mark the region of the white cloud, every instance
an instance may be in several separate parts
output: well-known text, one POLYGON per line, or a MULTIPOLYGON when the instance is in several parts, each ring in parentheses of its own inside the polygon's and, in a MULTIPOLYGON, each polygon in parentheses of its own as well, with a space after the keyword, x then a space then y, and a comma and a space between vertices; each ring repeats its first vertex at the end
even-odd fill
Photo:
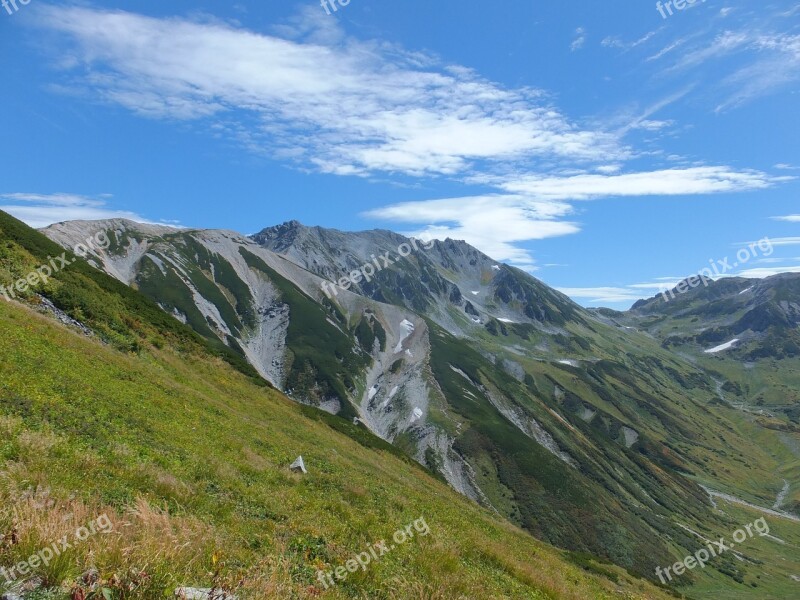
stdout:
POLYGON ((466 241, 496 260, 511 262, 522 268, 535 270, 535 263, 528 251, 515 245, 519 242, 542 239, 576 233, 580 229, 574 222, 559 220, 573 212, 568 204, 557 202, 539 202, 526 197, 505 195, 495 196, 491 195, 402 203, 369 211, 363 216, 391 221, 397 223, 423 225, 418 230, 406 232, 410 235, 427 236, 438 239, 452 238, 466 241))
POLYGON ((116 210, 107 207, 106 203, 110 196, 106 195, 95 197, 61 193, 51 194, 25 193, 0 193, 0 201, 11 204, 0 205, 0 209, 8 213, 32 227, 37 228, 45 227, 54 223, 72 220, 96 220, 122 218, 145 223, 153 223, 133 212, 116 210))
POLYGON ((620 38, 616 36, 608 36, 601 41, 601 45, 604 47, 617 48, 625 48, 626 46, 624 42, 620 38))
POLYGON ((678 48, 688 42, 687 38, 681 38, 667 45, 654 55, 647 58, 646 61, 647 62, 655 61, 670 53, 677 48, 678 48))
POLYGON ((781 216, 771 217, 775 220, 790 222, 800 222, 800 215, 787 215, 785 216, 781 216))
POLYGON ((582 49, 586 42, 585 29, 580 26, 576 31, 576 37, 571 44, 570 49, 574 52, 580 49, 582 49))
POLYGON ((608 175, 602 174, 582 174, 565 177, 531 175, 500 183, 499 187, 509 192, 528 195, 540 199, 565 200, 585 200, 604 197, 689 195, 745 191, 763 189, 788 178, 774 177, 762 172, 752 170, 738 171, 722 166, 710 166, 608 175))
POLYGON ((771 34, 755 36, 748 39, 749 47, 757 56, 752 63, 741 68, 726 78, 722 84, 732 91, 727 99, 716 108, 717 112, 744 104, 755 98, 765 95, 800 80, 800 35, 771 34))
POLYGON ((622 287, 562 287, 556 289, 575 300, 585 300, 589 303, 617 303, 628 302, 632 303, 643 298, 642 294, 632 290, 622 287))
MULTIPOLYGON (((310 7, 286 25, 264 33, 221 22, 177 17, 156 18, 120 11, 49 5, 36 8, 41 26, 59 34, 52 38, 64 79, 59 87, 126 108, 148 118, 196 122, 218 136, 236 140, 249 150, 325 173, 362 176, 393 172, 414 176, 448 175, 468 183, 482 184, 501 193, 398 204, 370 212, 368 216, 415 226, 418 233, 464 239, 495 258, 534 270, 536 261, 520 243, 579 232, 568 201, 623 196, 670 196, 760 190, 787 179, 757 171, 715 166, 623 172, 624 162, 636 154, 620 140, 630 128, 656 132, 673 124, 652 115, 687 93, 691 86, 665 99, 615 132, 581 126, 560 113, 541 91, 525 88, 511 89, 485 79, 470 69, 386 43, 352 39, 321 11, 310 7)), ((109 209, 88 204, 76 207, 74 215, 59 205, 57 218, 102 218, 76 215, 107 213, 109 209)), ((707 56, 716 56, 748 43, 730 31, 707 56)), ((585 30, 579 27, 574 50, 585 44, 585 30)), ((47 205, 28 218, 51 219, 41 210, 55 211, 47 205)), ((629 46, 644 44, 656 34, 652 31, 629 46)))
POLYGON ((625 42, 617 36, 608 36, 601 41, 601 45, 604 47, 613 48, 617 48, 627 50, 637 47, 647 42, 658 34, 661 29, 648 32, 640 38, 632 42, 625 42))
POLYGON ((622 166, 618 164, 612 164, 608 165, 603 165, 596 167, 595 171, 605 174, 611 174, 619 172, 622 168, 622 166))
POLYGON ((751 262, 762 264, 780 264, 789 261, 797 262, 800 261, 800 257, 789 258, 783 257, 777 258, 775 257, 770 258, 760 258, 751 262))
POLYGON ((713 59, 723 57, 746 48, 752 39, 749 33, 742 31, 724 31, 714 37, 712 41, 701 47, 695 47, 689 52, 684 52, 681 57, 671 68, 671 70, 680 70, 701 65, 713 59))
POLYGON ((737 276, 741 277, 759 279, 770 277, 782 273, 800 273, 800 266, 794 265, 788 265, 790 266, 785 266, 770 268, 755 268, 742 271, 737 276))
POLYGON ((69 86, 148 117, 189 121, 213 119, 215 133, 234 137, 249 148, 286 159, 290 157, 323 172, 347 175, 366 175, 373 172, 397 172, 412 175, 465 173, 483 161, 523 161, 538 157, 572 161, 612 160, 626 154, 613 134, 579 129, 548 103, 540 92, 529 89, 508 89, 484 79, 465 67, 441 64, 431 57, 410 53, 389 44, 347 39, 332 19, 320 20, 318 10, 308 11, 293 24, 277 30, 284 38, 219 23, 176 18, 158 19, 120 11, 48 6, 39 11, 41 25, 62 34, 68 43, 57 46, 69 86))
MULTIPOLYGON (((783 246, 800 245, 800 237, 784 237, 780 238, 769 238, 772 246, 783 246)), ((749 244, 756 243, 758 242, 752 242, 749 244)))
MULTIPOLYGON (((578 287, 558 288, 558 290, 577 301, 584 300, 589 303, 600 304, 616 304, 628 302, 632 303, 644 298, 649 298, 674 289, 681 282, 692 276, 697 276, 699 272, 682 277, 660 277, 650 282, 631 284, 622 286, 594 287, 578 287)), ((779 266, 769 267, 757 267, 721 274, 712 278, 719 279, 733 277, 756 279, 766 278, 781 273, 800 273, 800 266, 783 264, 779 266)), ((777 263, 800 260, 796 259, 761 259, 756 262, 773 262, 777 263)), ((800 245, 800 237, 797 242, 800 245)))
POLYGON ((652 120, 644 119, 635 123, 634 128, 641 129, 649 131, 657 131, 662 129, 673 125, 675 121, 669 120, 652 120))
POLYGON ((724 99, 717 103, 716 112, 724 111, 744 104, 758 97, 772 93, 800 79, 800 36, 789 31, 780 31, 787 21, 778 14, 763 16, 760 24, 745 19, 743 14, 739 24, 719 31, 710 40, 703 29, 672 42, 646 61, 659 60, 681 46, 685 46, 682 52, 673 59, 671 66, 657 76, 686 74, 695 79, 713 74, 709 80, 716 95, 724 95, 724 99))
POLYGON ((701 167, 632 173, 615 174, 619 169, 613 165, 604 165, 597 168, 602 173, 581 173, 564 176, 521 175, 515 178, 484 178, 481 182, 504 190, 506 194, 499 194, 401 203, 369 211, 364 216, 398 223, 419 225, 420 229, 406 233, 417 235, 426 234, 438 239, 448 237, 465 240, 496 260, 508 261, 528 270, 535 269, 535 261, 529 251, 519 246, 520 243, 576 233, 581 229, 575 222, 563 220, 574 212, 569 201, 628 196, 644 197, 650 196, 696 195, 764 189, 787 178, 770 176, 758 171, 736 171, 727 167, 701 167))

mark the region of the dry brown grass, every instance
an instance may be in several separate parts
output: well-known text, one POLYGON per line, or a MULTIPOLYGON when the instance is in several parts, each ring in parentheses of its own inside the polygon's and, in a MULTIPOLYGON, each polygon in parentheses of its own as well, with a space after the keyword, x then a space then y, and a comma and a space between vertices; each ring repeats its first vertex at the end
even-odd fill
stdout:
POLYGON ((0 515, 0 529, 3 533, 0 562, 7 565, 17 564, 53 545, 60 550, 48 565, 40 565, 24 578, 40 578, 46 587, 57 586, 69 588, 77 583, 80 575, 89 569, 98 569, 101 585, 121 592, 125 598, 147 598, 150 590, 176 584, 191 583, 198 572, 202 572, 219 543, 212 529, 194 517, 177 517, 141 498, 122 514, 108 507, 53 495, 47 488, 38 487, 14 491, 4 490, 0 515), (75 534, 81 528, 89 528, 94 523, 96 532, 83 541, 75 534), (71 547, 62 550, 64 537, 71 547))

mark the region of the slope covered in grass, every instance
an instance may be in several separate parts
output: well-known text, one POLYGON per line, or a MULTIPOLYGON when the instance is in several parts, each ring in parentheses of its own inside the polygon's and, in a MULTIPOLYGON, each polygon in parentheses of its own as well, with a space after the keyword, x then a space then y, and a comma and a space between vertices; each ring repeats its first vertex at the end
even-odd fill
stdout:
MULTIPOLYGON (((33 563, 21 579, 55 590, 46 597, 66 599, 82 573, 94 566, 108 597, 148 599, 171 596, 177 586, 223 587, 247 598, 663 598, 665 593, 617 568, 560 553, 462 497, 412 461, 365 430, 293 402, 267 386, 248 367, 162 312, 154 303, 79 260, 16 302, 0 302, 0 564, 7 569, 99 518, 107 516, 114 529, 74 544, 50 564, 33 563), (327 591, 318 581, 317 570, 332 571, 365 549, 423 518, 429 529, 327 591), (92 337, 57 322, 36 293, 50 297, 62 311, 94 331, 92 337), (310 471, 304 476, 293 474, 287 466, 301 453, 310 471)), ((0 274, 5 282, 22 277, 60 250, 37 233, 5 215, 0 216, 0 274)))
POLYGON ((72 549, 66 561, 35 570, 50 585, 73 579, 90 566, 96 566, 116 598, 155 598, 183 584, 237 588, 241 598, 314 597, 324 591, 316 580, 316 569, 333 570, 369 545, 424 516, 431 534, 406 543, 326 594, 330 597, 408 598, 618 598, 620 588, 631 598, 662 598, 664 594, 609 566, 618 584, 570 564, 559 554, 462 498, 414 464, 348 438, 272 390, 258 386, 218 358, 149 347, 134 355, 82 336, 25 307, 4 302, 0 304, 0 490, 3 508, 0 526, 6 535, 14 528, 19 542, 0 549, 0 563, 9 567, 74 528, 106 513, 115 524, 114 533, 96 536, 72 549), (302 453, 311 472, 305 478, 291 473, 286 467, 302 453))

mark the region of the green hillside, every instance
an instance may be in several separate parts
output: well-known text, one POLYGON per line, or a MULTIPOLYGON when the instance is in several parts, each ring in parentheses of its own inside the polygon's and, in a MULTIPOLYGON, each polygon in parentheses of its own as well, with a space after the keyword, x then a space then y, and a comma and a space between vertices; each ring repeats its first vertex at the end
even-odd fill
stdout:
MULTIPOLYGON (((362 429, 292 402, 259 381, 247 366, 203 340, 138 294, 78 261, 41 287, 58 307, 96 332, 90 337, 55 321, 31 294, 25 304, 0 302, 0 551, 0 566, 11 567, 100 515, 108 515, 115 530, 76 544, 48 566, 38 565, 28 574, 41 588, 25 598, 68 598, 67 590, 89 567, 96 567, 108 598, 166 598, 180 585, 234 589, 240 598, 604 598, 666 598, 664 593, 617 568, 559 552, 472 503, 362 429), (429 529, 326 592, 317 578, 317 570, 332 571, 369 546, 423 518, 429 529), (305 476, 292 473, 287 466, 301 453, 310 472, 305 476)), ((4 282, 22 277, 59 248, 6 215, 0 215, 0 275, 4 282)))

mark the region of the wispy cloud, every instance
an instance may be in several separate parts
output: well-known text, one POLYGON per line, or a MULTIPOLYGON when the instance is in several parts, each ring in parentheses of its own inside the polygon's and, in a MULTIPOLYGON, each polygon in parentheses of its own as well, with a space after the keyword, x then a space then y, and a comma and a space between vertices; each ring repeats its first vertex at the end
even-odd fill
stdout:
POLYGON ((675 288, 685 277, 660 277, 648 282, 629 284, 622 286, 580 287, 558 288, 558 290, 576 300, 583 300, 589 303, 609 304, 632 303, 675 288))
POLYGON ((448 237, 465 240, 498 260, 509 261, 523 268, 534 270, 535 262, 529 251, 519 247, 520 243, 580 232, 580 226, 567 218, 573 214, 572 201, 629 196, 641 197, 652 196, 697 195, 763 189, 783 180, 758 171, 736 171, 727 167, 703 167, 632 173, 616 173, 619 167, 608 165, 597 169, 607 173, 584 173, 562 177, 556 176, 525 175, 514 178, 497 178, 490 184, 506 192, 493 195, 399 203, 367 212, 364 216, 398 223, 419 225, 419 229, 409 233, 417 235, 425 233, 438 238, 448 237))
POLYGON ((654 30, 647 33, 638 39, 631 42, 626 42, 617 36, 608 36, 601 41, 601 46, 609 48, 617 48, 625 50, 630 50, 648 42, 658 34, 660 30, 654 30))
POLYGON ((58 48, 68 85, 147 117, 213 123, 214 133, 235 137, 249 148, 303 164, 321 172, 350 175, 390 172, 412 175, 465 173, 488 161, 524 161, 540 157, 573 161, 608 159, 626 154, 615 136, 601 131, 582 130, 553 107, 539 90, 509 89, 482 78, 471 70, 384 43, 349 39, 317 11, 306 11, 294 24, 276 30, 284 37, 259 33, 227 24, 179 18, 154 18, 126 12, 72 7, 45 7, 39 12, 41 25, 62 34, 58 48))
MULTIPOLYGON (((585 304, 604 305, 629 305, 639 300, 653 297, 673 289, 681 282, 698 273, 694 273, 683 277, 660 277, 650 282, 638 283, 619 286, 577 287, 561 287, 556 289, 577 301, 585 304)), ((762 259, 755 262, 774 262, 775 266, 767 267, 757 267, 721 274, 712 279, 719 279, 733 277, 739 277, 753 279, 762 279, 782 273, 800 273, 800 266, 791 263, 796 263, 797 259, 762 259)))
POLYGON ((800 266, 794 265, 787 265, 771 268, 762 267, 745 270, 738 274, 738 276, 748 278, 762 279, 783 273, 800 273, 800 266))
MULTIPOLYGON (((234 140, 249 150, 320 173, 383 178, 387 173, 418 177, 445 177, 480 187, 480 195, 403 203, 371 211, 368 216, 416 228, 416 232, 464 239, 496 258, 533 270, 536 262, 521 243, 579 232, 570 202, 603 198, 693 195, 759 190, 786 180, 760 171, 714 165, 669 170, 660 165, 633 171, 625 167, 633 157, 642 157, 623 140, 630 131, 657 132, 674 124, 654 114, 687 93, 690 85, 612 130, 606 125, 587 126, 565 116, 542 90, 513 88, 490 81, 468 68, 383 42, 353 39, 322 11, 308 8, 286 24, 263 33, 225 22, 179 17, 157 18, 121 11, 47 5, 37 7, 39 26, 56 33, 52 47, 61 70, 60 88, 127 109, 143 117, 196 124, 214 135, 234 140)), ((752 43, 751 38, 730 33, 700 56, 700 62, 752 43)), ((650 46, 657 30, 623 46, 629 48, 650 46)), ((572 50, 578 50, 587 41, 585 28, 577 29, 572 50)), ((82 211, 106 209, 83 205, 82 211)), ((774 51, 763 41, 764 52, 774 51)))
MULTIPOLYGON (((770 94, 800 80, 800 35, 795 34, 780 13, 770 15, 766 12, 755 22, 744 13, 738 23, 724 23, 725 29, 715 32, 709 39, 708 32, 702 27, 690 34, 671 41, 658 52, 647 58, 646 62, 662 61, 667 63, 665 68, 656 73, 658 78, 686 76, 696 79, 706 74, 707 84, 703 87, 724 98, 715 105, 716 112, 728 110, 749 102, 756 98, 770 94), (681 53, 673 52, 680 47, 681 53)), ((730 12, 721 15, 728 16, 730 12)))
POLYGON ((800 237, 780 237, 778 238, 770 238, 770 243, 774 246, 787 246, 800 245, 800 237))
POLYGON ((753 62, 739 69, 724 80, 722 84, 732 90, 727 99, 718 105, 717 112, 744 104, 755 98, 763 96, 792 83, 800 81, 800 35, 767 34, 757 36, 748 40, 750 47, 758 55, 753 62))
POLYGON ((586 40, 585 29, 582 27, 577 28, 575 33, 576 37, 572 42, 570 48, 572 52, 574 52, 583 48, 585 44, 586 40))
POLYGON ((405 224, 422 225, 422 227, 407 233, 419 236, 426 234, 439 239, 450 238, 464 240, 497 260, 511 262, 523 268, 535 270, 535 262, 528 252, 514 244, 521 242, 571 234, 579 231, 579 226, 571 221, 559 220, 573 212, 569 204, 557 202, 539 202, 523 196, 503 195, 492 195, 444 199, 427 201, 401 203, 367 212, 364 216, 405 224))
POLYGON ((771 176, 763 172, 754 170, 738 171, 724 165, 681 169, 672 169, 609 175, 588 173, 562 177, 531 175, 500 183, 499 187, 509 192, 528 195, 541 199, 566 200, 584 200, 607 197, 688 195, 748 191, 766 188, 791 178, 771 176))
POLYGON ((94 197, 74 194, 60 193, 48 194, 18 193, 0 193, 0 201, 9 204, 0 204, 0 209, 21 220, 32 227, 37 228, 45 227, 54 223, 72 220, 96 220, 122 218, 140 222, 152 223, 134 212, 111 209, 106 203, 113 197, 106 194, 94 197))
POLYGON ((562 287, 557 290, 578 301, 583 300, 589 304, 628 303, 632 303, 642 298, 642 294, 632 290, 622 287, 562 287))
POLYGON ((800 215, 787 215, 785 216, 781 216, 771 217, 775 220, 790 222, 800 222, 800 215))

